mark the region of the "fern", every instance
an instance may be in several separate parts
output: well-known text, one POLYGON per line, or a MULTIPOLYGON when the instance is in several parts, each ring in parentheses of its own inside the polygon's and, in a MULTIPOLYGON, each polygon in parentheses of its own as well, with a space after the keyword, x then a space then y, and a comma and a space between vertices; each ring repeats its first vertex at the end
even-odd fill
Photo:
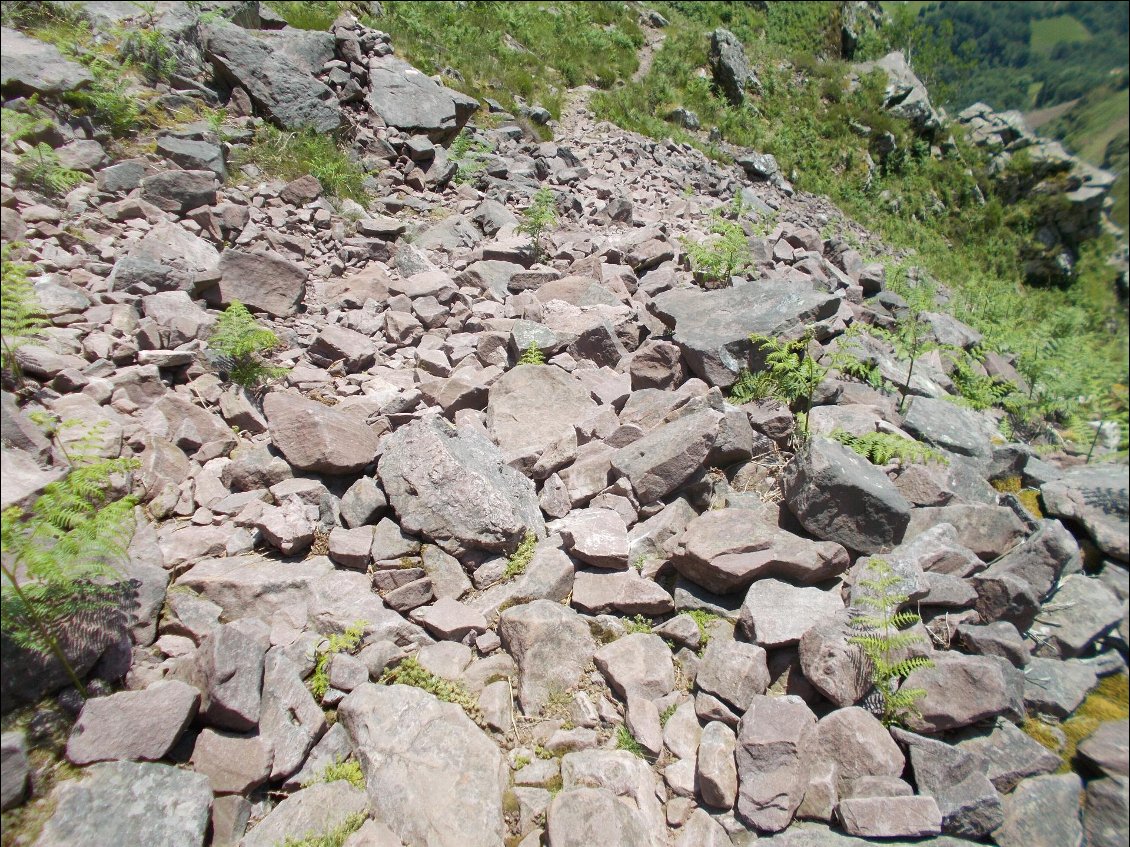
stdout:
POLYGON ((738 378, 730 390, 730 401, 738 405, 774 397, 776 393, 775 386, 772 379, 768 373, 763 371, 753 374, 748 368, 743 368, 739 373, 738 378))
POLYGON ((767 384, 771 386, 771 395, 792 406, 803 401, 803 408, 799 410, 803 415, 801 427, 799 431, 801 441, 808 439, 808 415, 811 410, 813 394, 828 373, 828 368, 819 365, 807 352, 810 335, 806 333, 802 338, 795 341, 782 341, 766 336, 755 334, 750 336, 750 341, 765 352, 766 376, 767 384))
MULTIPOLYGON (((68 452, 59 435, 62 423, 48 431, 71 465, 65 477, 47 486, 26 515, 15 505, 0 514, 0 546, 4 552, 2 568, 5 579, 0 588, 0 606, 5 633, 20 647, 55 654, 78 691, 85 696, 85 689, 59 643, 59 633, 80 613, 110 609, 116 605, 119 589, 111 583, 119 577, 114 565, 123 560, 134 529, 133 511, 137 498, 116 496, 115 478, 139 467, 139 462, 133 458, 98 459, 85 449, 68 452)), ((87 439, 78 439, 81 447, 87 439)))
MULTIPOLYGON (((704 281, 717 283, 728 284, 731 277, 744 272, 753 266, 748 240, 742 227, 737 223, 725 220, 716 214, 710 228, 710 232, 720 237, 700 244, 688 238, 682 240, 692 271, 704 281)), ((741 197, 734 197, 740 202, 741 197)))
POLYGON ((15 354, 17 349, 37 336, 48 323, 40 308, 32 285, 26 276, 32 266, 10 260, 11 244, 4 244, 0 249, 0 330, 3 347, 3 367, 11 371, 18 382, 22 381, 22 376, 15 354))
POLYGON ((41 141, 20 157, 17 164, 17 177, 20 183, 38 189, 48 195, 57 196, 65 194, 86 179, 85 175, 79 171, 64 167, 53 149, 41 141))
POLYGON ((545 357, 543 352, 535 342, 531 341, 519 359, 517 364, 522 365, 545 365, 545 357))
POLYGON ((216 326, 208 341, 209 346, 232 382, 247 388, 254 388, 263 382, 286 374, 286 369, 265 364, 261 354, 277 347, 280 343, 275 333, 260 326, 241 302, 233 301, 217 320, 216 326))
POLYGON ((530 235, 532 242, 535 262, 542 255, 541 238, 544 231, 556 224, 557 220, 555 207, 556 199, 553 193, 549 188, 543 187, 536 192, 529 206, 523 213, 521 222, 518 227, 519 232, 530 235))
POLYGON ((942 463, 948 463, 943 454, 919 442, 893 434, 880 432, 872 432, 859 436, 841 429, 834 429, 827 437, 847 447, 877 465, 885 465, 897 458, 901 464, 935 461, 942 463))
POLYGON ((848 642, 860 647, 870 664, 871 680, 880 699, 880 719, 887 725, 904 723, 909 716, 919 713, 916 703, 927 693, 921 689, 900 687, 899 683, 915 670, 934 666, 928 658, 918 656, 904 657, 899 654, 923 639, 917 633, 903 631, 921 621, 914 612, 898 610, 909 597, 899 592, 897 588, 902 579, 884 559, 871 557, 858 584, 862 590, 853 594, 854 602, 863 607, 854 609, 852 626, 860 632, 848 638, 848 642))

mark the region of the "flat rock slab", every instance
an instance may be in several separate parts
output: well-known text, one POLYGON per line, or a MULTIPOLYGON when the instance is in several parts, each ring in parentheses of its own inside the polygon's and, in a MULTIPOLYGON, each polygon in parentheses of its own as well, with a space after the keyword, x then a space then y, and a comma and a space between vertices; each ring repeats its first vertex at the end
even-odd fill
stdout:
POLYGON ((1078 752, 1083 758, 1111 776, 1127 776, 1130 772, 1130 721, 1124 719, 1104 722, 1089 736, 1078 745, 1078 752))
POLYGON ((544 599, 506 609, 499 618, 498 633, 503 645, 517 663, 519 670, 517 697, 523 712, 529 715, 537 714, 553 695, 563 694, 578 684, 596 649, 596 644, 583 618, 570 608, 559 603, 544 599))
POLYGON ((646 823, 638 811, 625 804, 612 791, 596 788, 579 787, 560 792, 552 801, 547 812, 549 847, 590 847, 594 845, 619 845, 623 847, 652 847, 646 823))
POLYGON ((904 418, 903 428, 923 441, 936 447, 961 455, 987 460, 992 456, 992 445, 988 434, 990 430, 984 417, 975 411, 963 408, 944 399, 916 396, 910 398, 904 418))
POLYGON ((1017 685, 1022 683, 1022 674, 1005 661, 992 656, 970 656, 948 651, 930 654, 934 666, 913 671, 902 684, 906 687, 923 689, 926 693, 916 704, 921 713, 908 717, 907 726, 917 732, 932 733, 967 726, 981 720, 1006 712, 1012 704, 1017 685))
POLYGON ((269 250, 248 251, 228 249, 221 254, 217 267, 219 277, 215 284, 203 291, 204 298, 211 305, 224 308, 237 300, 252 310, 263 312, 274 317, 284 317, 293 314, 305 295, 308 274, 306 269, 269 250))
POLYGON ((1130 482, 1125 465, 1106 464, 1086 466, 1068 470, 1058 479, 1044 484, 1040 489, 1046 511, 1051 515, 1080 523, 1104 553, 1123 562, 1130 561, 1130 482))
POLYGON ((694 288, 675 289, 656 296, 652 308, 663 322, 674 329, 673 339, 679 346, 690 369, 710 385, 726 388, 733 384, 741 368, 745 367, 754 349, 749 337, 754 333, 776 337, 796 327, 832 317, 840 306, 838 298, 803 284, 756 283, 711 291, 694 288))
POLYGON ((196 715, 200 694, 196 688, 178 680, 163 680, 141 691, 122 691, 109 696, 89 699, 84 704, 67 744, 67 759, 75 764, 83 765, 106 760, 158 760, 166 755, 196 715))
POLYGON ((914 838, 936 835, 941 832, 942 815, 933 797, 878 797, 845 799, 836 807, 843 829, 850 834, 873 838, 907 837, 914 838))
POLYGON ((419 689, 400 685, 386 686, 365 683, 343 699, 338 712, 364 770, 373 816, 386 822, 405 843, 435 845, 439 847, 497 847, 505 837, 501 796, 508 784, 508 770, 497 745, 455 704, 445 703, 419 689))
POLYGON ((992 834, 994 841, 1001 847, 1078 847, 1082 844, 1083 828, 1080 819, 1080 796, 1083 786, 1078 775, 1073 773, 1034 777, 1021 783, 1004 801, 1004 824, 992 834))
POLYGON ((56 47, 28 36, 16 30, 5 27, 0 30, 0 50, 4 58, 0 83, 4 90, 22 94, 56 94, 70 91, 89 84, 94 79, 89 70, 80 64, 66 59, 56 47))
POLYGON ((542 538, 546 531, 533 484, 507 463, 497 447, 469 426, 456 429, 440 417, 430 417, 402 426, 386 438, 378 469, 383 486, 405 532, 425 535, 453 556, 460 556, 476 548, 497 552, 512 552, 528 531, 542 538))
POLYGON ((671 692, 674 688, 674 667, 671 652, 666 643, 657 635, 637 632, 626 636, 602 647, 594 655, 594 662, 615 692, 626 700, 630 695, 654 700, 671 692))
POLYGON ((379 438, 360 418, 291 392, 276 392, 268 394, 263 404, 272 440, 293 467, 302 470, 333 475, 340 475, 359 472, 375 459, 379 446, 379 438))
POLYGON ((442 86, 408 63, 392 56, 385 56, 369 62, 370 91, 367 101, 372 110, 383 119, 386 124, 411 133, 427 135, 431 141, 443 143, 455 137, 466 122, 478 107, 478 102, 472 98, 442 86))
POLYGON ((164 764, 121 762, 98 763, 85 770, 81 778, 60 782, 52 794, 57 803, 55 814, 47 820, 35 847, 74 847, 78 845, 162 845, 166 847, 201 847, 209 821, 212 793, 206 776, 164 764))
POLYGON ((290 840, 300 841, 312 836, 320 837, 339 827, 352 816, 365 813, 369 805, 365 792, 344 781, 336 781, 329 783, 319 783, 291 794, 271 810, 239 843, 239 847, 274 847, 290 840))
POLYGON ((799 587, 774 579, 761 579, 751 585, 741 608, 741 623, 750 640, 767 649, 789 646, 797 643, 806 631, 844 608, 838 587, 828 590, 812 587, 799 587))

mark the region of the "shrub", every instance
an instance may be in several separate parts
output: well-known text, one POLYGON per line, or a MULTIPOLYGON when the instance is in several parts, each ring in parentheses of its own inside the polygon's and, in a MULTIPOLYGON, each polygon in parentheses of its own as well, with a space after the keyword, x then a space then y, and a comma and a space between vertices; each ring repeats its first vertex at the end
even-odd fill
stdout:
POLYGON ((791 406, 802 401, 803 410, 798 417, 802 424, 799 431, 801 440, 806 440, 808 435, 808 414, 811 409, 813 394, 828 373, 828 368, 819 365, 807 352, 809 338, 807 334, 799 340, 789 342, 755 334, 750 337, 751 342, 767 354, 765 359, 767 379, 774 396, 791 406))
POLYGON ((320 702, 325 696, 329 688, 329 679, 328 674, 329 664, 335 654, 346 652, 351 652, 359 646, 363 636, 365 623, 359 620, 353 624, 343 633, 329 635, 327 647, 317 651, 314 671, 308 683, 308 687, 315 698, 320 702))
POLYGON ((475 139, 465 128, 456 138, 448 149, 448 155, 451 161, 455 163, 458 169, 454 178, 455 182, 459 184, 471 182, 484 172, 486 168, 485 154, 489 153, 491 148, 488 143, 480 139, 475 139))
POLYGON ((503 579, 511 579, 525 573, 528 566, 533 557, 537 544, 538 539, 533 532, 527 531, 523 539, 515 551, 509 558, 503 575, 503 579))
POLYGON ((856 611, 852 625, 862 633, 849 637, 848 642, 860 647, 869 662, 871 679, 879 698, 880 719, 887 725, 902 723, 910 715, 918 712, 916 704, 926 693, 921 689, 899 687, 899 683, 915 670, 934 665, 928 658, 916 656, 898 658, 908 647, 923 640, 919 634, 902 631, 920 621, 918 614, 898 610, 909 597, 896 591, 901 579, 886 561, 872 556, 859 580, 859 586, 867 590, 860 593, 857 602, 872 611, 856 611))
POLYGON ((546 187, 542 187, 535 194, 530 204, 523 213, 521 222, 517 231, 530 235, 532 243, 535 262, 542 256, 541 239, 543 233, 557 223, 557 217, 555 207, 555 197, 552 191, 546 187))
POLYGON ((16 505, 3 511, 0 522, 3 556, 0 561, 4 579, 0 586, 0 602, 4 631, 20 647, 54 655, 80 694, 85 697, 85 688, 59 642, 60 633, 81 614, 116 608, 120 588, 110 583, 119 576, 114 566, 126 556, 126 549, 133 533, 135 497, 117 496, 115 478, 140 466, 133 458, 100 459, 87 450, 101 429, 95 426, 68 448, 59 435, 64 429, 79 425, 79 421, 49 421, 49 434, 71 465, 65 477, 47 486, 25 515, 16 505))
POLYGON ((217 320, 216 326, 208 341, 209 347, 213 352, 231 381, 246 388, 253 389, 263 382, 283 375, 287 369, 269 365, 262 360, 262 353, 275 349, 280 343, 275 333, 260 326, 243 304, 234 300, 217 320))
POLYGON ((877 465, 885 465, 895 459, 904 465, 908 463, 933 461, 947 463, 943 454, 917 441, 891 433, 873 432, 858 436, 841 429, 834 429, 827 437, 842 444, 877 465))
POLYGON ((330 783, 335 781, 344 780, 359 789, 365 789, 365 779, 360 763, 353 759, 343 760, 337 759, 324 767, 318 775, 301 786, 305 788, 318 783, 330 783))
POLYGON ((701 647, 705 648, 709 642, 711 637, 708 627, 718 620, 722 619, 720 615, 703 609, 693 609, 683 612, 693 619, 699 630, 701 641, 701 647))
POLYGON ((3 367, 11 372, 18 382, 23 380, 15 354, 17 349, 32 340, 48 323, 40 308, 33 287, 26 275, 32 266, 9 259, 12 244, 4 244, 0 249, 0 339, 3 345, 3 367))

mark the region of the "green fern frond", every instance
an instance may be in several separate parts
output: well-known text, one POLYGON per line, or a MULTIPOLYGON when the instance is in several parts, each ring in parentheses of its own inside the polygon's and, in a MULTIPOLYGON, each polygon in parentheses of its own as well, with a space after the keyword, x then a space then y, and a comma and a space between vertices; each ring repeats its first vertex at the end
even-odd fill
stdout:
POLYGON ((944 464, 948 462, 942 453, 916 441, 889 433, 879 432, 872 432, 861 435, 855 435, 841 429, 834 429, 827 437, 847 447, 877 465, 885 465, 895 459, 902 463, 936 461, 944 464))

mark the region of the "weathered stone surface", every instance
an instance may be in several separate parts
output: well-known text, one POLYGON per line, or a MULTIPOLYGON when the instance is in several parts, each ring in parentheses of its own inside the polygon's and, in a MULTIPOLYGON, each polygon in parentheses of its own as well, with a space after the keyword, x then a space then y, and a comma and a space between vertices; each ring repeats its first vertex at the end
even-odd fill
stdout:
POLYGON ((1105 464, 1101 465, 1089 465, 1068 470, 1060 478, 1044 484, 1041 488, 1041 495, 1046 509, 1049 514, 1082 524, 1090 536, 1104 553, 1123 562, 1130 561, 1130 482, 1124 465, 1105 464))
POLYGON ((986 561, 992 561, 1016 545, 1026 534, 1024 525, 1011 508, 975 503, 913 509, 904 536, 910 541, 935 526, 944 523, 952 524, 957 530, 959 542, 986 561))
POLYGON ((802 583, 820 582, 842 573, 849 564, 848 552, 837 543, 811 541, 765 523, 756 513, 743 509, 725 508, 707 511, 691 520, 677 542, 672 561, 678 571, 692 581, 715 593, 726 594, 744 589, 756 579, 776 577, 802 583))
POLYGON ((215 284, 205 289, 203 295, 210 305, 224 308, 236 300, 254 311, 261 311, 274 317, 283 317, 293 314, 305 295, 307 270, 270 250, 246 251, 228 248, 221 254, 217 268, 219 277, 215 284))
POLYGON ((663 812, 657 796, 658 787, 654 773, 644 759, 622 750, 585 750, 566 754, 561 761, 561 777, 564 790, 586 787, 601 789, 611 792, 628 808, 638 812, 645 826, 651 847, 663 847, 666 836, 663 812))
POLYGON ((610 509, 591 508, 571 512, 561 523, 559 531, 565 543, 565 549, 575 558, 594 567, 614 569, 626 569, 628 565, 629 546, 627 530, 624 520, 618 513, 610 509))
POLYGON ((303 470, 334 475, 358 472, 375 459, 378 448, 378 438, 364 422, 349 414, 290 392, 275 392, 267 395, 263 405, 273 442, 283 453, 293 467, 303 470))
POLYGON ((902 52, 894 51, 875 61, 853 65, 853 74, 862 76, 874 69, 882 70, 888 80, 884 98, 884 107, 895 116, 906 119, 921 132, 931 132, 941 127, 941 119, 930 103, 927 88, 916 76, 902 52))
POLYGON ((1024 699, 1026 707, 1039 713, 1062 719, 1074 712, 1099 681, 1093 668, 1077 660, 1062 661, 1046 658, 1033 658, 1025 669, 1024 699))
POLYGON ((911 673, 902 684, 907 688, 922 688, 926 693, 916 704, 922 714, 911 716, 907 724, 913 731, 930 733, 962 727, 1007 711, 1012 703, 1014 681, 1009 675, 1020 673, 1006 662, 991 656, 967 656, 949 651, 932 653, 933 667, 919 669, 911 673))
POLYGON ((703 730, 696 761, 696 783, 704 802, 711 807, 722 809, 731 809, 736 799, 738 787, 738 778, 735 757, 737 738, 733 730, 723 722, 714 721, 707 724, 703 730))
POLYGON ((1078 847, 1082 844, 1083 830, 1080 818, 1080 797, 1083 782, 1074 773, 1033 777, 1023 782, 1004 800, 1004 824, 992 834, 994 841, 1001 847, 1078 847))
POLYGON ((164 211, 178 214, 182 214, 193 209, 214 204, 216 199, 217 176, 211 171, 205 170, 195 171, 173 170, 160 173, 144 178, 141 183, 141 199, 164 211))
POLYGON ((616 844, 625 847, 650 847, 651 843, 646 824, 639 812, 622 803, 611 791, 595 788, 579 787, 560 792, 553 800, 547 812, 547 830, 550 847, 588 847, 595 844, 616 844))
POLYGON ((1089 736, 1078 745, 1078 753, 1082 759, 1110 776, 1130 776, 1130 723, 1126 719, 1105 721, 1089 736))
POLYGON ((174 163, 187 170, 211 170, 222 183, 227 177, 227 169, 223 149, 219 144, 207 141, 179 138, 172 136, 163 136, 157 139, 157 152, 174 163))
POLYGON ((750 67, 741 42, 736 35, 728 30, 720 28, 711 32, 711 43, 709 61, 715 85, 719 88, 732 105, 739 106, 744 102, 746 90, 756 92, 760 87, 757 77, 750 67))
POLYGON ((428 693, 412 687, 363 684, 342 701, 338 714, 348 731, 365 774, 373 816, 386 822, 404 842, 456 847, 496 847, 505 837, 501 796, 508 783, 506 765, 496 745, 455 705, 441 702, 428 693))
POLYGON ((882 797, 878 798, 854 798, 842 800, 836 809, 844 830, 849 834, 872 838, 908 837, 913 838, 936 835, 941 832, 942 816, 934 799, 930 797, 882 797))
POLYGON ((244 794, 265 783, 270 775, 273 752, 270 743, 258 735, 239 735, 206 728, 197 737, 190 762, 194 770, 207 776, 214 794, 244 794))
MULTIPOLYGON (((295 130, 309 127, 320 133, 332 132, 340 127, 342 119, 337 100, 330 89, 311 75, 322 68, 305 68, 275 42, 240 27, 221 25, 204 26, 202 38, 207 57, 229 84, 237 85, 247 92, 255 106, 284 129, 295 130)), ((311 36, 326 34, 302 33, 311 36)))
POLYGON ((0 31, 0 50, 4 57, 0 86, 7 91, 24 95, 65 93, 87 85, 92 81, 93 77, 89 70, 79 63, 66 59, 56 47, 26 35, 14 29, 3 27, 0 31))
POLYGON ((82 765, 105 760, 158 760, 166 755, 196 715, 201 693, 193 687, 178 680, 163 680, 141 691, 122 691, 109 696, 89 699, 84 704, 67 743, 67 759, 75 764, 82 765))
POLYGON ((678 489, 707 464, 715 445, 723 418, 721 413, 705 408, 657 427, 640 438, 617 450, 612 457, 612 467, 617 474, 628 479, 640 503, 645 504, 660 500, 678 489))
POLYGON ((289 839, 303 839, 322 836, 341 826, 349 817, 367 812, 368 804, 365 792, 340 779, 330 783, 319 783, 295 792, 284 799, 253 827, 239 843, 239 847, 276 847, 289 839))
POLYGON ((403 426, 386 439, 378 469, 384 487, 405 531, 426 536, 452 555, 459 556, 474 548, 500 552, 513 550, 528 531, 543 537, 544 524, 532 483, 515 470, 506 465, 500 450, 468 426, 457 430, 441 418, 432 417, 403 426))
POLYGON ((848 707, 831 712, 819 721, 816 732, 817 742, 822 754, 837 765, 839 775, 843 778, 852 778, 864 776, 901 776, 905 763, 904 757, 887 729, 870 713, 860 707, 848 707))
MULTIPOLYGON (((597 408, 588 391, 577 378, 554 366, 518 365, 508 371, 491 386, 488 397, 486 423, 488 429, 500 448, 506 463, 529 475, 544 452, 558 444, 571 443, 576 450, 576 431, 573 425, 588 418, 597 408)), ((538 478, 543 478, 556 469, 551 467, 538 474, 538 478)))
POLYGON ((851 624, 849 613, 845 610, 810 628, 799 640, 799 656, 804 677, 819 691, 832 702, 841 707, 853 705, 861 700, 872 687, 867 662, 859 647, 847 641, 855 632, 851 624))
POLYGON ((806 588, 798 587, 773 579, 759 579, 750 586, 741 608, 741 624, 748 638, 767 649, 795 645, 809 629, 844 608, 838 591, 814 587, 806 588))
POLYGON ((212 792, 204 775, 162 764, 118 761, 97 764, 84 771, 82 778, 58 782, 53 794, 57 803, 55 812, 45 824, 35 847, 72 847, 79 844, 160 844, 169 847, 201 847, 209 820, 212 792))
POLYGON ((727 388, 733 383, 752 352, 751 333, 779 336, 796 327, 828 318, 835 314, 840 300, 801 283, 784 286, 774 282, 754 282, 746 285, 709 291, 693 288, 674 289, 656 296, 651 308, 669 326, 674 327, 673 341, 678 344, 691 371, 711 385, 727 388))
POLYGON ((989 434, 990 429, 982 415, 969 409, 962 408, 947 400, 918 396, 909 397, 904 415, 903 428, 923 441, 936 447, 958 454, 984 460, 991 458, 992 450, 989 434))
POLYGON ((430 606, 417 608, 411 613, 411 618, 422 625, 436 638, 460 641, 470 634, 479 634, 487 630, 487 622, 482 613, 475 609, 449 597, 442 597, 430 606))
POLYGON ((267 655, 264 667, 264 680, 259 733, 272 748, 271 780, 279 780, 294 774, 302 765, 311 749, 327 730, 325 715, 302 680, 298 666, 276 648, 267 655))
POLYGON ((783 480, 786 503, 805 529, 822 539, 837 542, 851 549, 869 553, 879 552, 900 543, 911 519, 911 505, 880 470, 858 454, 835 442, 817 436, 787 465, 783 480))
POLYGON ((1130 781, 1125 776, 1094 780, 1087 784, 1083 822, 1087 844, 1091 847, 1120 847, 1126 843, 1130 832, 1127 813, 1128 803, 1130 796, 1130 781))
POLYGON ((816 718, 806 705, 793 699, 757 696, 739 722, 736 759, 738 768, 739 788, 736 811, 741 820, 760 831, 779 832, 787 827, 801 802, 808 783, 809 766, 807 756, 815 735, 816 718))
POLYGON ((1034 740, 1013 723, 1003 718, 998 718, 994 726, 987 730, 968 729, 962 732, 957 745, 962 751, 970 753, 976 761, 975 770, 986 774, 996 789, 1003 794, 1012 790, 1020 781, 1029 777, 1054 772, 1060 765, 1060 758, 1034 740))
POLYGON ((744 713, 757 696, 765 693, 770 681, 766 651, 758 645, 727 639, 712 638, 707 647, 699 664, 695 681, 698 688, 724 701, 740 713, 744 713))
POLYGON ((479 105, 474 99, 440 85, 411 65, 390 55, 370 61, 369 68, 371 89, 366 102, 386 124, 411 133, 425 135, 434 142, 445 143, 455 137, 479 105))
POLYGON ((674 610, 674 603, 670 594, 656 582, 641 576, 633 568, 625 571, 581 571, 575 574, 571 603, 577 609, 588 614, 599 614, 614 612, 630 616, 640 615, 651 616, 662 615, 674 610))
POLYGON ((597 668, 605 677, 612 689, 623 698, 634 695, 654 700, 671 692, 674 687, 674 669, 671 652, 664 641, 658 636, 648 633, 633 633, 604 646, 595 652, 593 659, 597 668))
POLYGON ((678 837, 675 843, 675 847, 733 847, 733 843, 723 826, 703 809, 695 809, 680 829, 678 837))
POLYGON ((1118 625, 1124 618, 1124 605, 1117 596, 1098 579, 1080 574, 1072 574, 1061 579, 1055 592, 1048 600, 1030 631, 1038 639, 1048 639, 1036 650, 1040 655, 1070 658, 1083 654, 1095 641, 1118 625))
POLYGON ((27 753, 26 741, 23 734, 14 731, 0 734, 0 811, 5 811, 22 802, 26 794, 30 768, 27 753))
POLYGON ((255 618, 246 618, 222 625, 206 636, 199 649, 197 662, 201 683, 200 715, 210 724, 227 729, 243 731, 254 729, 259 722, 264 659, 269 643, 270 629, 263 621, 255 618))

